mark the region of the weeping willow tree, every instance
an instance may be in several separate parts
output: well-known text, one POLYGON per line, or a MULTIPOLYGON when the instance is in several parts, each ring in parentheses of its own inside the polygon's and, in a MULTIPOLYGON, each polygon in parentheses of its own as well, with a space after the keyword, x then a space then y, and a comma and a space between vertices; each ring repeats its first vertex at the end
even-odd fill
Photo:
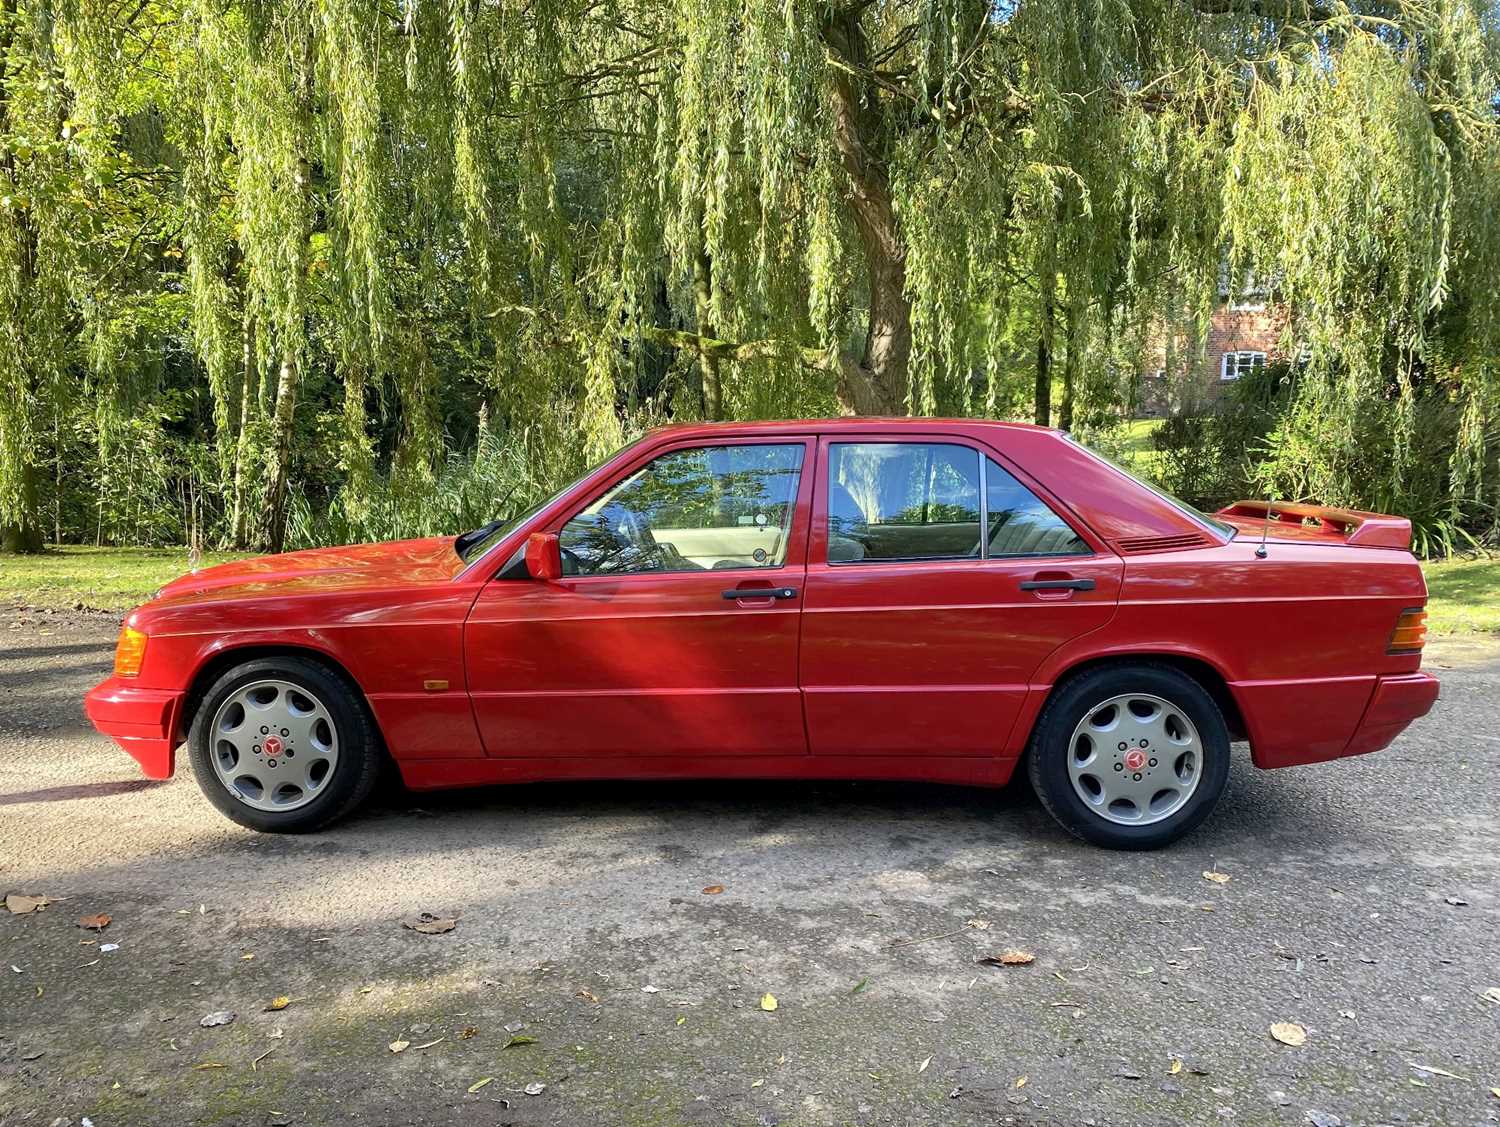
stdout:
POLYGON ((0 361, 0 515, 16 547, 37 542, 42 522, 48 416, 87 406, 102 450, 171 385, 189 399, 174 422, 199 441, 202 487, 216 503, 215 540, 282 546, 290 510, 313 497, 355 531, 392 495, 420 507, 457 449, 502 432, 553 480, 655 419, 815 413, 982 413, 1085 426, 1122 401, 1137 358, 1167 317, 1208 321, 1224 270, 1270 278, 1292 312, 1285 349, 1301 358, 1264 472, 1280 489, 1338 502, 1400 501, 1420 458, 1412 441, 1427 403, 1455 418, 1441 489, 1452 505, 1493 505, 1497 407, 1495 276, 1500 247, 1496 13, 1479 0, 1022 0, 862 0, 753 6, 727 0, 405 0, 395 7, 356 0, 5 0, 0 42, 0 176, 4 181, 0 314, 15 346, 0 361))

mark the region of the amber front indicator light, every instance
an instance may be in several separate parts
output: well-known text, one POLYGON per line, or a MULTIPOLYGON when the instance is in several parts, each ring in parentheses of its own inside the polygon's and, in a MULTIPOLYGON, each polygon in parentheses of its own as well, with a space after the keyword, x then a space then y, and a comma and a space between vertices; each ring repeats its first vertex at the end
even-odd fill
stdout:
POLYGON ((128 626, 123 626, 119 636, 115 653, 114 670, 115 676, 130 677, 138 675, 144 658, 147 640, 147 634, 128 626))
POLYGON ((1420 653, 1424 646, 1427 629, 1426 624, 1427 615, 1425 609, 1413 608, 1402 612, 1394 629, 1388 648, 1389 654, 1405 654, 1420 653))

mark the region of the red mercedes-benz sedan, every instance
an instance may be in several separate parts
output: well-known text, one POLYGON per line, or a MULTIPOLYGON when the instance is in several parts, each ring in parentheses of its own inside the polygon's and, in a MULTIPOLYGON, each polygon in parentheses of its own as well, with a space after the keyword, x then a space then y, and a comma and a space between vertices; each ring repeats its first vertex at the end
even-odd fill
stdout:
POLYGON ((87 715, 157 779, 172 775, 176 748, 186 741, 200 788, 232 820, 263 831, 313 831, 356 808, 388 758, 413 789, 581 778, 747 777, 900 779, 1001 786, 1022 762, 1045 806, 1068 830, 1103 846, 1146 849, 1171 842, 1207 817, 1226 786, 1232 739, 1245 739, 1259 768, 1311 763, 1382 749, 1435 702, 1439 683, 1420 670, 1426 590, 1404 519, 1346 510, 1246 502, 1207 516, 1169 498, 1055 430, 983 420, 867 419, 677 426, 651 432, 528 513, 455 537, 305 551, 206 568, 173 582, 124 620, 113 675, 87 695, 87 715))

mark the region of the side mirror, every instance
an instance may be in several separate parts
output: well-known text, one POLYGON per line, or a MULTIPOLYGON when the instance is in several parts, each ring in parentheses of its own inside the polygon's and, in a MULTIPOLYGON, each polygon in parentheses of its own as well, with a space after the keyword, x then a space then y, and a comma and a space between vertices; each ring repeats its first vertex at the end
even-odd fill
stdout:
POLYGON ((558 537, 556 533, 533 533, 528 537, 525 550, 525 561, 528 573, 532 579, 547 582, 554 582, 560 579, 562 574, 562 563, 558 537))

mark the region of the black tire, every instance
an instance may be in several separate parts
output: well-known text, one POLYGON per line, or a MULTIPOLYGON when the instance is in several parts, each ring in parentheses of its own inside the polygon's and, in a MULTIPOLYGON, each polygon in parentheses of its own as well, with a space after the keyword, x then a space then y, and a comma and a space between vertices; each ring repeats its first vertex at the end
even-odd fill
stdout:
POLYGON ((1027 754, 1029 776, 1042 805, 1070 833, 1095 845, 1122 850, 1148 850, 1164 847, 1193 830, 1209 816, 1226 788, 1229 771, 1230 739, 1221 711, 1212 696, 1193 677, 1164 664, 1143 661, 1100 667, 1067 680, 1056 688, 1036 724, 1027 754), (1198 785, 1183 805, 1162 821, 1144 825, 1129 825, 1112 822, 1089 807, 1075 790, 1068 770, 1069 744, 1078 723, 1110 698, 1129 693, 1151 694, 1173 704, 1197 729, 1202 758, 1198 785))
POLYGON ((380 775, 384 761, 383 748, 362 694, 345 676, 316 660, 290 654, 250 660, 226 670, 204 693, 193 716, 188 739, 190 758, 199 788, 220 811, 236 823, 263 833, 303 833, 316 831, 349 814, 366 800, 380 775), (217 774, 212 761, 210 727, 219 707, 241 687, 265 678, 276 678, 304 688, 324 704, 333 721, 338 741, 338 760, 320 792, 307 804, 287 811, 262 810, 249 806, 235 796, 217 774))

